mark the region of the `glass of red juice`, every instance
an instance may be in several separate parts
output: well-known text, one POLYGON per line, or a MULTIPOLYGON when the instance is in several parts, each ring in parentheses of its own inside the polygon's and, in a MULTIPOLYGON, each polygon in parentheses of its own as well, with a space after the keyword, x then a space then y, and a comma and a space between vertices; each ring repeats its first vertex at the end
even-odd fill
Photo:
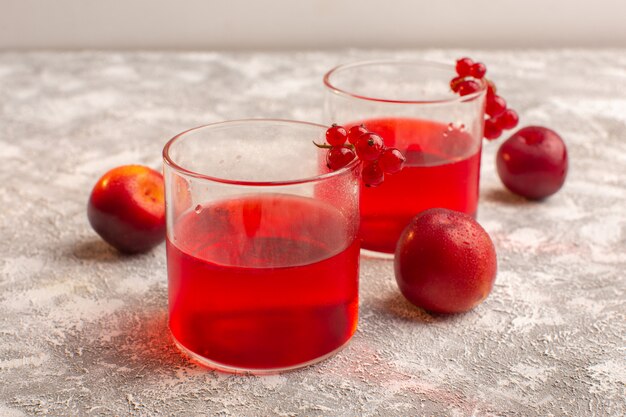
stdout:
POLYGON ((206 125, 183 132, 169 141, 163 150, 166 197, 169 327, 178 347, 192 358, 210 368, 236 373, 272 373, 306 366, 332 355, 348 342, 356 330, 358 313, 359 223, 359 164, 356 160, 339 170, 330 172, 323 162, 325 151, 314 146, 312 141, 323 143, 326 127, 312 123, 278 120, 239 120, 206 125))
POLYGON ((459 211, 475 216, 477 208, 486 87, 482 80, 480 91, 461 97, 450 90, 450 82, 456 75, 454 66, 424 61, 381 60, 357 62, 339 66, 326 73, 324 80, 326 91, 325 110, 327 121, 349 127, 362 124, 369 130, 383 136, 386 145, 398 148, 406 157, 405 168, 397 174, 386 176, 383 184, 375 188, 360 187, 361 231, 363 249, 381 255, 394 253, 397 241, 404 228, 416 214, 428 208, 441 207, 459 211))

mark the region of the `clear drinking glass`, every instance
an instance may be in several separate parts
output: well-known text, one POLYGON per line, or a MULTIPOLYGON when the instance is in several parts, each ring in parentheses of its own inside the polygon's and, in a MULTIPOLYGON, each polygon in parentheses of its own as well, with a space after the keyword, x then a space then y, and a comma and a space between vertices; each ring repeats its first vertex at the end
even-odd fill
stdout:
POLYGON ((169 326, 178 346, 189 355, 206 366, 230 372, 268 373, 306 366, 333 354, 346 344, 356 330, 358 312, 359 220, 359 165, 356 160, 340 170, 330 172, 324 162, 324 151, 313 146, 312 141, 323 142, 326 127, 309 123, 278 120, 241 120, 211 124, 183 132, 169 141, 163 150, 166 197, 169 326))
POLYGON ((360 196, 362 245, 364 249, 385 253, 393 253, 401 232, 415 215, 428 208, 441 207, 476 215, 478 201, 480 163, 486 88, 486 83, 481 82, 481 90, 463 97, 452 92, 449 83, 456 75, 454 66, 422 61, 381 60, 358 62, 336 67, 323 76, 326 89, 325 110, 327 121, 348 127, 363 124, 371 131, 382 135, 386 145, 399 148, 406 158, 405 168, 399 173, 387 177, 381 186, 374 188, 361 187, 360 196))

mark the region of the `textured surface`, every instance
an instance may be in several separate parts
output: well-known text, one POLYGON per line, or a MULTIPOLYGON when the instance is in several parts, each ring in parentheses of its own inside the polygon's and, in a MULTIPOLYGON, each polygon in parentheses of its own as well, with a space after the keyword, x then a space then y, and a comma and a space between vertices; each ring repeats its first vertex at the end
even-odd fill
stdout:
POLYGON ((353 415, 620 416, 626 414, 626 137, 626 51, 473 52, 487 63, 503 94, 522 114, 522 124, 546 124, 561 133, 569 147, 571 170, 563 191, 543 203, 529 203, 504 191, 494 170, 495 143, 485 145, 478 219, 493 237, 499 256, 499 272, 493 294, 474 312, 451 317, 431 316, 411 306, 397 293, 391 261, 362 259, 360 325, 351 345, 330 360, 301 371, 269 377, 247 377, 218 374, 198 367, 177 353, 166 327, 167 286, 164 246, 142 256, 122 257, 95 237, 86 220, 86 203, 91 186, 105 170, 125 162, 160 166, 160 151, 166 139, 186 128, 212 121, 244 117, 280 117, 321 121, 321 76, 327 68, 346 60, 386 55, 414 56, 451 61, 459 51, 353 52, 344 53, 226 54, 39 54, 0 54, 0 358, 0 416, 45 415, 353 415))

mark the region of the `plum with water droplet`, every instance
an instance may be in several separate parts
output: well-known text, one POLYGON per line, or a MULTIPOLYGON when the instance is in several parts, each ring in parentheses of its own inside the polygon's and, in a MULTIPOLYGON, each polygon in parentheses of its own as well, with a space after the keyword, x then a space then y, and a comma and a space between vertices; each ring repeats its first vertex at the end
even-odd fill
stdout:
POLYGON ((411 303, 428 311, 439 313, 458 313, 470 310, 485 300, 491 291, 496 277, 497 266, 496 251, 490 236, 474 218, 463 213, 441 208, 434 208, 422 212, 415 217, 402 233, 396 249, 394 261, 396 280, 401 292, 411 303))

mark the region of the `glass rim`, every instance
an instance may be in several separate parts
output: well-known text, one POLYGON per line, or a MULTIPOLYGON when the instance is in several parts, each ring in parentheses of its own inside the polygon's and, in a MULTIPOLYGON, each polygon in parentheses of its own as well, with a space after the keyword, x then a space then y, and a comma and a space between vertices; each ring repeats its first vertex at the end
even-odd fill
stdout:
POLYGON ((323 78, 324 85, 331 91, 340 95, 357 99, 383 103, 398 104, 445 104, 469 101, 480 96, 487 88, 487 84, 484 79, 478 79, 481 88, 475 92, 464 96, 455 95, 446 99, 424 100, 401 100, 387 99, 363 95, 337 87, 330 79, 336 73, 343 70, 372 65, 397 65, 404 64, 437 67, 439 69, 452 69, 453 74, 456 74, 452 65, 434 61, 415 59, 395 59, 380 59, 355 61, 339 65, 326 72, 323 78))
MULTIPOLYGON (((243 124, 265 123, 270 124, 274 123, 285 124, 305 125, 327 129, 330 127, 321 124, 303 121, 286 119, 268 118, 250 118, 246 119, 236 119, 210 123, 194 127, 186 130, 172 137, 164 146, 162 153, 163 159, 166 165, 178 172, 194 178, 214 182, 232 185, 245 186, 278 186, 304 184, 321 181, 339 176, 353 170, 360 161, 357 156, 349 163, 345 166, 337 170, 321 174, 308 177, 281 181, 263 181, 233 180, 200 173, 186 168, 175 162, 170 155, 170 148, 177 142, 184 139, 189 133, 203 129, 230 125, 243 124)), ((312 148, 317 148, 311 143, 312 148)))

